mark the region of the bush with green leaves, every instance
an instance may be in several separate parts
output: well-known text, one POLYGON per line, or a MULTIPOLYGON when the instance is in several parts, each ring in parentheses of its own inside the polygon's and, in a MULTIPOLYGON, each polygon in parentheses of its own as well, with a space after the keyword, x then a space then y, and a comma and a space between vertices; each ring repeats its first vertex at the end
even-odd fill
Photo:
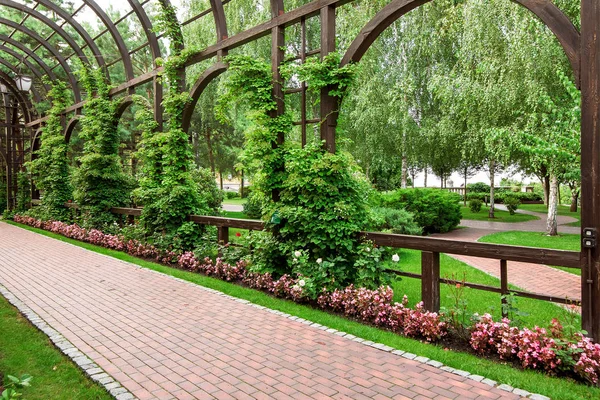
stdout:
POLYGON ((45 220, 69 221, 71 217, 70 210, 63 205, 71 199, 73 191, 70 181, 68 160, 67 153, 68 147, 63 134, 62 117, 61 113, 67 107, 70 97, 67 91, 66 83, 56 80, 49 82, 51 89, 48 94, 52 101, 52 107, 49 112, 46 124, 42 129, 42 136, 40 149, 35 153, 36 157, 31 162, 27 163, 27 167, 37 188, 41 191, 41 197, 40 207, 36 207, 36 215, 45 220))
POLYGON ((374 207, 376 208, 372 208, 373 218, 370 229, 378 231, 389 231, 395 234, 422 235, 422 228, 415 222, 413 214, 405 210, 392 208, 374 207))
POLYGON ((29 175, 26 171, 21 171, 17 173, 17 186, 18 190, 17 195, 17 199, 15 211, 18 213, 24 213, 30 208, 31 204, 31 183, 29 175))
POLYGON ((481 211, 483 203, 481 200, 477 199, 473 199, 469 201, 469 205, 470 211, 474 213, 478 213, 481 211))
POLYGON ((520 201, 516 196, 508 195, 504 197, 503 202, 510 214, 510 215, 514 215, 520 204, 520 201))
POLYGON ((223 198, 223 192, 218 187, 211 170, 207 168, 198 168, 191 171, 192 178, 196 185, 199 195, 204 198, 204 201, 209 210, 211 215, 218 215, 221 209, 223 198))
POLYGON ((253 192, 247 199, 246 203, 243 204, 243 211, 246 216, 250 218, 258 219, 262 218, 262 212, 264 200, 259 193, 253 192))
POLYGON ((478 183, 473 183, 467 184, 467 188, 469 193, 485 193, 489 194, 490 190, 490 185, 488 185, 482 182, 476 182, 478 183))
POLYGON ((415 221, 421 226, 425 234, 441 232, 442 233, 447 232, 457 227, 462 217, 460 203, 459 205, 460 195, 456 193, 453 193, 438 189, 402 189, 394 192, 382 195, 381 200, 384 207, 406 210, 414 214, 415 221))
POLYGON ((124 173, 119 154, 120 137, 116 113, 119 101, 110 99, 109 92, 110 88, 106 80, 102 69, 92 69, 86 66, 82 66, 79 73, 82 86, 90 95, 84 107, 84 115, 81 120, 81 127, 80 138, 84 140, 84 147, 83 154, 80 158, 80 167, 74 172, 74 198, 80 208, 82 216, 82 225, 88 227, 102 228, 116 222, 118 216, 109 211, 113 207, 122 207, 130 205, 130 193, 135 184, 132 178, 124 173))
POLYGON ((237 192, 225 191, 224 194, 226 199, 236 199, 241 198, 240 194, 237 192))
POLYGON ((6 182, 2 181, 0 181, 0 211, 3 211, 7 209, 7 191, 6 182))

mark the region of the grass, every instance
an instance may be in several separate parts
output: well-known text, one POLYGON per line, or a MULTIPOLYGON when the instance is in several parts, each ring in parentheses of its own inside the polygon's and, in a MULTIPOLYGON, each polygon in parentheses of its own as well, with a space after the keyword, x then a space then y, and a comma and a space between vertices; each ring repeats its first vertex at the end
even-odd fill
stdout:
MULTIPOLYGON (((237 234, 243 235, 247 234, 248 230, 244 229, 230 228, 229 231, 229 241, 232 243, 237 243, 239 242, 237 234)), ((236 211, 228 211, 222 210, 221 215, 228 218, 247 219, 252 219, 248 217, 242 212, 236 211)))
POLYGON ((234 198, 232 199, 224 199, 222 203, 223 204, 238 205, 242 205, 246 203, 247 202, 247 198, 234 198))
POLYGON ((33 326, 13 307, 0 295, 0 375, 4 375, 6 384, 6 375, 20 376, 25 373, 33 376, 31 386, 22 390, 23 398, 30 400, 62 399, 67 400, 76 399, 80 400, 93 399, 108 399, 112 398, 104 389, 87 378, 82 371, 75 366, 70 359, 63 355, 54 347, 45 334, 39 331, 33 326))
MULTIPOLYGON (((449 351, 443 347, 407 338, 353 321, 319 310, 289 301, 274 298, 262 292, 201 275, 164 266, 136 258, 126 254, 70 239, 45 231, 12 223, 25 229, 90 250, 136 264, 142 267, 157 271, 217 290, 235 297, 245 299, 257 304, 309 320, 366 339, 437 360, 449 366, 485 376, 491 379, 536 393, 540 393, 558 399, 591 399, 600 397, 600 389, 583 385, 570 380, 551 377, 534 371, 524 371, 516 369, 511 366, 491 361, 468 353, 449 351)), ((467 271, 469 280, 494 279, 455 260, 442 258, 442 270, 447 272, 457 266, 467 271)), ((413 299, 418 298, 418 284, 412 283, 408 278, 394 285, 397 291, 405 290, 413 299)), ((401 251, 401 267, 406 270, 413 270, 419 252, 401 251)), ((526 306, 536 310, 542 310, 545 315, 530 317, 531 322, 535 319, 543 320, 550 315, 555 316, 561 310, 550 304, 542 306, 526 306), (552 306, 557 309, 550 312, 552 306)), ((448 294, 447 288, 442 288, 442 295, 448 294)), ((498 305, 499 299, 491 299, 498 305)), ((526 309, 524 299, 522 309, 526 309)))
MULTIPOLYGON (((480 242, 499 244, 504 244, 553 249, 563 250, 580 251, 581 247, 581 239, 580 235, 572 234, 562 234, 558 236, 548 236, 542 233, 536 232, 509 231, 487 235, 479 239, 480 242)), ((554 267, 576 275, 581 275, 581 270, 577 269, 562 267, 554 267)))
POLYGON ((498 222, 512 223, 523 222, 534 220, 538 220, 538 217, 526 214, 516 213, 512 215, 507 211, 496 209, 494 210, 495 218, 488 218, 489 207, 482 206, 480 213, 473 213, 468 206, 461 205, 462 219, 467 220, 487 221, 498 222))
MULTIPOLYGON (((564 225, 569 226, 581 227, 581 216, 580 209, 576 212, 570 212, 570 206, 559 205, 557 210, 557 214, 563 216, 567 216, 578 219, 577 221, 570 223, 564 225)), ((521 209, 540 213, 547 214, 547 209, 546 205, 542 204, 524 204, 519 206, 521 209)))

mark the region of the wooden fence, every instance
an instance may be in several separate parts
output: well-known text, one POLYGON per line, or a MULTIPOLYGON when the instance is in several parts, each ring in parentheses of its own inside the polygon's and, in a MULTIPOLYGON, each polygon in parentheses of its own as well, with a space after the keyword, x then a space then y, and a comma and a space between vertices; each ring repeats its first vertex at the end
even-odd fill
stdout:
MULTIPOLYGON (((436 238, 373 232, 361 232, 362 236, 380 246, 418 250, 422 251, 421 264, 421 274, 405 272, 390 269, 389 272, 399 276, 421 279, 422 300, 426 309, 432 311, 440 311, 440 287, 442 283, 449 284, 460 284, 473 289, 497 293, 504 295, 511 293, 522 297, 563 304, 579 304, 581 299, 573 299, 556 297, 546 294, 528 292, 516 290, 509 290, 509 284, 507 262, 511 261, 542 264, 579 269, 586 260, 581 257, 582 253, 578 252, 472 242, 459 241, 436 238), (500 287, 496 287, 474 283, 442 278, 440 274, 440 253, 471 256, 498 260, 500 273, 500 287)), ((218 241, 222 244, 229 243, 229 228, 234 228, 252 230, 264 230, 264 225, 263 221, 209 216, 201 216, 191 215, 190 220, 199 224, 216 226, 218 230, 218 241)), ((136 217, 141 215, 141 209, 127 208, 112 208, 113 213, 127 216, 132 223, 136 217)))

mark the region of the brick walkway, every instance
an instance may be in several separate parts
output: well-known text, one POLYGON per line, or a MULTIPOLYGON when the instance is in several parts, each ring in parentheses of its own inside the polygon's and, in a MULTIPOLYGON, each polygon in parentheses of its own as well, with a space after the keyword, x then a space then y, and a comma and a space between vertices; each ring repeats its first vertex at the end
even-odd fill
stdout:
MULTIPOLYGON (((544 265, 510 261, 507 265, 509 282, 527 291, 577 300, 581 300, 581 278, 577 275, 544 265)), ((520 212, 540 217, 541 219, 518 223, 508 223, 485 221, 462 220, 460 224, 466 228, 453 230, 449 233, 434 235, 446 239, 465 241, 475 241, 484 236, 501 231, 525 231, 544 232, 546 227, 545 215, 540 213, 518 210, 520 212)), ((450 255, 452 257, 498 278, 500 277, 500 264, 497 260, 466 256, 450 255)), ((559 225, 559 233, 580 233, 579 227, 562 226, 577 220, 567 216, 557 216, 557 221, 559 225)))
POLYGON ((364 399, 405 398, 437 399, 450 398, 473 399, 519 398, 516 395, 397 355, 370 347, 325 331, 219 295, 190 284, 0 222, 0 283, 140 399, 247 398, 346 398, 364 399))

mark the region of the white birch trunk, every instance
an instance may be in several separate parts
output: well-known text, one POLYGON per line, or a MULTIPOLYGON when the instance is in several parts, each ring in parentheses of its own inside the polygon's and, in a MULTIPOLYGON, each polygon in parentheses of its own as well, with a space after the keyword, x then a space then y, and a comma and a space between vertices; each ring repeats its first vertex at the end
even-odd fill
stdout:
POLYGON ((558 192, 558 178, 552 173, 550 181, 550 186, 548 204, 547 229, 547 234, 550 236, 555 236, 558 234, 557 227, 557 220, 558 192))
POLYGON ((490 161, 489 167, 490 185, 490 197, 489 202, 490 202, 488 218, 495 218, 494 211, 494 193, 495 189, 494 185, 495 175, 495 170, 496 166, 494 161, 490 161))

